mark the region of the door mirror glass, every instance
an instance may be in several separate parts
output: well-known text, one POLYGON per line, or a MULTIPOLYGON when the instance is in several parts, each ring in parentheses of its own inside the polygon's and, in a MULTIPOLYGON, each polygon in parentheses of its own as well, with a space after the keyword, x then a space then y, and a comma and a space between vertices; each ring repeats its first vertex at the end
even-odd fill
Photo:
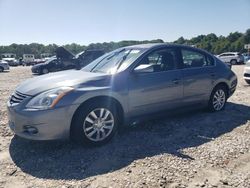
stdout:
POLYGON ((134 72, 137 73, 149 73, 154 72, 154 70, 153 65, 147 64, 142 64, 140 65, 134 69, 134 72))

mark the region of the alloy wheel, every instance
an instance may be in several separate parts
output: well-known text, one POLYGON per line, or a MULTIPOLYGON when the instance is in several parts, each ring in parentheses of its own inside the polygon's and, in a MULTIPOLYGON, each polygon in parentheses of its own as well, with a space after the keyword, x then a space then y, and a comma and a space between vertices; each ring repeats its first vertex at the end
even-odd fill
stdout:
POLYGON ((84 121, 83 128, 85 134, 87 138, 91 140, 96 142, 101 141, 108 137, 111 133, 114 127, 114 124, 115 122, 113 114, 108 109, 104 108, 99 108, 92 110, 86 117, 84 121))
POLYGON ((218 90, 214 93, 213 100, 213 106, 216 111, 217 111, 221 110, 224 106, 226 101, 226 96, 224 90, 220 89, 218 90))

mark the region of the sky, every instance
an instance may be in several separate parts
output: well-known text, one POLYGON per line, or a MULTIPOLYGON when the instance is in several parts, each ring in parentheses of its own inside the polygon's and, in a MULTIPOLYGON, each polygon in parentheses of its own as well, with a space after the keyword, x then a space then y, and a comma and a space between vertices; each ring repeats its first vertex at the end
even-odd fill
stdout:
POLYGON ((8 45, 13 43, 22 44, 37 43, 50 44, 54 43, 60 45, 75 43, 83 45, 87 45, 91 43, 127 40, 143 40, 162 39, 167 42, 172 42, 182 36, 189 39, 198 35, 213 33, 220 35, 226 36, 231 32, 239 31, 244 33, 250 26, 250 0, 0 0, 0 45, 8 45))

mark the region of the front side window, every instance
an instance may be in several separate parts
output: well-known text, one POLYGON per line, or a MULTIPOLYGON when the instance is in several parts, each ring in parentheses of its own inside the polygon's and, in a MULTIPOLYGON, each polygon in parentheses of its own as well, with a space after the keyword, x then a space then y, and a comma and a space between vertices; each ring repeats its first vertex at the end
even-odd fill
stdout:
POLYGON ((183 62, 183 68, 196 68, 203 67, 212 66, 214 65, 214 61, 212 57, 203 55, 204 54, 195 51, 187 50, 181 50, 183 62))
POLYGON ((170 49, 165 49, 157 50, 149 54, 143 58, 139 65, 137 65, 137 67, 141 65, 152 65, 153 67, 153 72, 161 72, 165 71, 174 70, 176 67, 176 63, 177 61, 175 51, 176 50, 168 48, 170 49))

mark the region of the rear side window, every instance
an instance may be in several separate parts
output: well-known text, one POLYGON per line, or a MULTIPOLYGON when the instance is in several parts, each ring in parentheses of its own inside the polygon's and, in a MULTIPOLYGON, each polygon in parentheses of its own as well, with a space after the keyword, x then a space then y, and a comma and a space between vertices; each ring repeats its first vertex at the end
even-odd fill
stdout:
POLYGON ((214 64, 214 60, 211 56, 207 56, 201 53, 195 51, 189 50, 181 50, 183 62, 183 68, 195 68, 204 67, 213 66, 214 64))

